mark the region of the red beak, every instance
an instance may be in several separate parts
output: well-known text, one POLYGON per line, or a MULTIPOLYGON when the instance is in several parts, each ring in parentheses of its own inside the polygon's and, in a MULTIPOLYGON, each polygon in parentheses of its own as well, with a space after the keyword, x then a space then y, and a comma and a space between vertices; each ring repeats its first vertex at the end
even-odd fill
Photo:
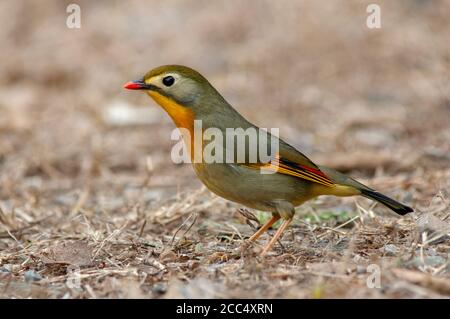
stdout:
POLYGON ((123 86, 125 89, 136 90, 148 89, 151 87, 148 85, 141 79, 141 80, 132 81, 128 82, 123 86))
POLYGON ((140 84, 133 81, 129 81, 131 82, 127 82, 123 87, 126 89, 135 90, 141 89, 143 87, 140 84))

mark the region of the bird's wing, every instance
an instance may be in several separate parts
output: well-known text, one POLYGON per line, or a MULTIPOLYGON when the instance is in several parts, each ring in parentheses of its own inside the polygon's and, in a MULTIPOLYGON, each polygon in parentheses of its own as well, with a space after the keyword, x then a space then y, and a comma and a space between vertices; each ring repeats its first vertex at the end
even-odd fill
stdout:
POLYGON ((267 163, 246 163, 240 164, 246 167, 254 169, 267 170, 275 171, 282 174, 289 175, 303 179, 330 187, 334 185, 333 181, 324 173, 320 169, 317 165, 316 165, 304 155, 288 144, 280 140, 280 147, 279 151, 271 161, 267 163))

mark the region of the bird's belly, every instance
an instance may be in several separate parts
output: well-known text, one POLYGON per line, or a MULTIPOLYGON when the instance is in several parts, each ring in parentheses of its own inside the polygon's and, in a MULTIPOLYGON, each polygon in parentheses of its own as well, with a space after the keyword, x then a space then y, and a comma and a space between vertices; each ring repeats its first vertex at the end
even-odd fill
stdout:
POLYGON ((212 164, 193 164, 196 174, 209 190, 224 198, 244 205, 251 208, 266 211, 273 211, 275 207, 275 202, 281 199, 289 202, 296 206, 311 198, 311 183, 291 176, 279 174, 261 174, 259 170, 255 170, 232 164, 222 164, 214 163, 212 164))

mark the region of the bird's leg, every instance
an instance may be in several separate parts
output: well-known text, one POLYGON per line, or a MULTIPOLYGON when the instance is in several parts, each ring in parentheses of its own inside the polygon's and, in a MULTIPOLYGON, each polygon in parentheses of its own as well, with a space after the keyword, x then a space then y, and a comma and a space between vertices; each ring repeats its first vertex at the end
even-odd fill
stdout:
POLYGON ((295 212, 295 207, 289 202, 284 200, 280 200, 275 202, 276 208, 279 216, 281 216, 284 220, 283 222, 276 232, 274 236, 262 251, 261 256, 263 256, 270 250, 280 237, 283 232, 293 219, 295 212))
POLYGON ((289 225, 293 218, 292 217, 288 219, 285 219, 273 237, 263 250, 261 254, 261 256, 264 256, 273 246, 280 237, 288 225, 289 225))
POLYGON ((273 214, 272 218, 268 221, 257 231, 249 238, 250 241, 254 241, 256 240, 265 232, 277 221, 281 218, 279 214, 273 214))

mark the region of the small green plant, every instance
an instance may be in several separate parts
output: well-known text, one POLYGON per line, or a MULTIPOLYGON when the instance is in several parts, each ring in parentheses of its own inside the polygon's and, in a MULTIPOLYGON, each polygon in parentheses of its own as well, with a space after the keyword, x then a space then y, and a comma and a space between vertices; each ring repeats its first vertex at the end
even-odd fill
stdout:
POLYGON ((352 218, 356 215, 354 212, 344 210, 340 211, 326 210, 327 211, 323 211, 315 213, 309 213, 305 215, 304 216, 305 221, 312 224, 314 223, 318 224, 331 222, 342 223, 346 222, 352 218))

